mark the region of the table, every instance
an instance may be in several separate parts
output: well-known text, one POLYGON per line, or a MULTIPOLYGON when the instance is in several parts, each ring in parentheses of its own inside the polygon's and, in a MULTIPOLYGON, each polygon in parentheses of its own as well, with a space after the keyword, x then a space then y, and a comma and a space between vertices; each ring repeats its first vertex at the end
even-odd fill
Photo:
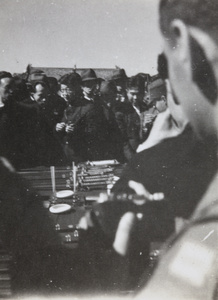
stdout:
MULTIPOLYGON (((75 248, 78 246, 80 231, 78 224, 82 216, 84 216, 86 212, 92 209, 92 203, 96 201, 100 192, 106 192, 106 190, 83 190, 84 186, 81 187, 83 188, 78 191, 71 197, 64 199, 59 199, 57 203, 66 203, 71 205, 71 210, 64 213, 58 214, 54 214, 49 212, 49 216, 52 220, 54 225, 54 229, 58 232, 61 238, 62 242, 66 247, 75 248)), ((23 178, 29 180, 32 185, 37 191, 40 195, 43 202, 44 206, 48 209, 52 195, 52 190, 51 175, 50 168, 42 167, 37 168, 24 170, 22 170, 19 172, 23 178)), ((55 167, 56 191, 72 189, 72 168, 68 166, 66 167, 55 167)), ((94 169, 93 178, 95 181, 95 169, 92 165, 89 170, 92 173, 94 169)), ((85 170, 85 176, 83 171, 79 176, 84 175, 86 181, 87 172, 85 170)), ((105 175, 102 171, 102 177, 109 173, 107 169, 105 175)), ((101 170, 105 170, 105 166, 101 166, 101 170)), ((118 170, 120 173, 122 168, 121 169, 119 165, 118 170)))
MULTIPOLYGON (((54 228, 61 238, 62 243, 68 248, 72 248, 73 249, 77 248, 79 240, 80 234, 80 230, 78 226, 80 219, 84 216, 86 212, 92 210, 92 203, 95 202, 101 192, 106 192, 102 190, 103 191, 97 191, 77 192, 72 196, 67 198, 61 199, 57 199, 55 203, 65 203, 71 205, 71 209, 65 212, 56 214, 49 212, 49 216, 52 220, 53 225, 54 223, 54 228)), ((49 210, 50 203, 50 199, 44 200, 43 203, 44 207, 49 210)))
MULTIPOLYGON (((79 238, 79 230, 78 225, 79 221, 86 211, 91 209, 91 203, 97 200, 100 192, 102 191, 106 192, 107 184, 113 182, 114 174, 119 175, 121 173, 123 166, 119 164, 116 160, 107 161, 85 162, 77 165, 76 188, 76 193, 71 197, 63 199, 56 199, 56 203, 66 203, 71 205, 71 210, 64 213, 58 214, 49 213, 49 217, 52 219, 56 231, 60 234, 62 242, 68 246, 73 248, 77 246, 79 238)), ((49 209, 53 189, 51 177, 51 169, 48 167, 37 167, 35 168, 20 170, 19 174, 21 175, 24 180, 28 180, 33 188, 35 189, 36 193, 40 195, 39 199, 42 199, 45 208, 49 209)), ((58 167, 53 167, 52 169, 55 175, 55 187, 56 191, 69 190, 74 190, 74 174, 73 170, 74 164, 72 166, 58 167)))

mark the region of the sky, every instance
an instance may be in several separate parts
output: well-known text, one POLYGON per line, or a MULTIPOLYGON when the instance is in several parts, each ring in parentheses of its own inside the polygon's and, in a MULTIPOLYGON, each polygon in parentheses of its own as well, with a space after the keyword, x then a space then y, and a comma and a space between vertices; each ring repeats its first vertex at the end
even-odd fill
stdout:
POLYGON ((1 55, 0 70, 6 70, 12 72, 24 72, 28 63, 35 67, 66 67, 73 68, 75 64, 78 68, 113 68, 117 66, 125 69, 128 76, 134 75, 140 72, 148 73, 152 75, 157 74, 157 56, 162 50, 161 40, 158 25, 158 0, 0 0, 0 51, 1 55))

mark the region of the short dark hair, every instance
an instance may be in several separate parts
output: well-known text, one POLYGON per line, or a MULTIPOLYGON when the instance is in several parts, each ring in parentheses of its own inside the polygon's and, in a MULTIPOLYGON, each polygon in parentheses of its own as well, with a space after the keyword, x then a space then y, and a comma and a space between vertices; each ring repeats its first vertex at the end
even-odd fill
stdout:
POLYGON ((218 0, 161 0, 159 8, 160 22, 160 26, 161 30, 164 35, 169 35, 169 26, 172 21, 176 19, 182 20, 185 24, 197 27, 212 34, 218 39, 216 34, 218 29, 218 0))

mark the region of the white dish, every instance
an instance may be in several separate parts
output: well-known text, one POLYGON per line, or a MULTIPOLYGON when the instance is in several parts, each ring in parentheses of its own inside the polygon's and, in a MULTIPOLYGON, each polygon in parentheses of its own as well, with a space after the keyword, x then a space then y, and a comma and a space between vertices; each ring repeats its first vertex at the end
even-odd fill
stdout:
POLYGON ((52 206, 49 208, 49 209, 51 213, 62 213, 67 211, 71 209, 71 206, 68 204, 56 204, 52 206))
POLYGON ((74 193, 73 191, 69 190, 62 190, 64 191, 60 191, 56 193, 56 197, 59 198, 64 198, 72 196, 74 193))

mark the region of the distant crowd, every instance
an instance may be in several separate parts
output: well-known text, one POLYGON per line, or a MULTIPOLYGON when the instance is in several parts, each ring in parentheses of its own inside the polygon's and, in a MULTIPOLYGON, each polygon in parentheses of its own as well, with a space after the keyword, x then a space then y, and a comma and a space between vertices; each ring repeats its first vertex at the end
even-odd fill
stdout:
MULTIPOLYGON (((157 115, 166 109, 167 105, 165 84, 160 75, 154 76, 153 81, 148 74, 141 73, 128 78, 124 69, 115 69, 107 80, 98 77, 93 69, 86 69, 79 75, 75 70, 58 78, 47 76, 44 71, 37 69, 30 70, 25 79, 21 76, 13 76, 10 72, 0 71, 0 138, 1 142, 0 149, 0 156, 6 157, 18 169, 40 166, 59 165, 65 165, 89 160, 116 159, 122 163, 130 160, 140 144, 148 138, 153 123, 157 115)), ((163 65, 163 59, 160 55, 160 60, 163 65)))

